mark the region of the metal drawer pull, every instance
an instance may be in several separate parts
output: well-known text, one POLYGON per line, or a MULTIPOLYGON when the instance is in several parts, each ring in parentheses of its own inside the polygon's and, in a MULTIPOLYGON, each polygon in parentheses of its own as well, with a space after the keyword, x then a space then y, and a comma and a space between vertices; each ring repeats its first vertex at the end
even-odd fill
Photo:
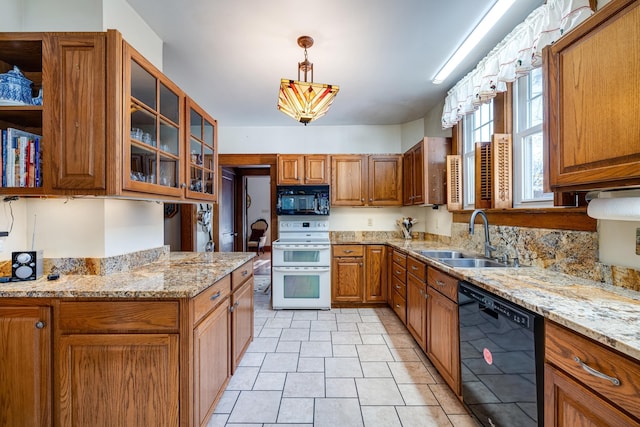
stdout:
POLYGON ((440 286, 446 286, 446 283, 440 280, 436 280, 436 284, 440 286))
POLYGON ((395 285, 396 289, 400 289, 400 286, 399 285, 395 285))
POLYGON ((348 254, 353 252, 353 250, 343 250, 343 252, 348 254))
POLYGON ((249 273, 248 270, 244 270, 242 273, 242 276, 245 276, 249 273))
POLYGON ((614 377, 609 376, 596 370, 589 366, 581 360, 578 356, 574 356, 574 361, 576 361, 585 371, 594 376, 603 379, 610 381, 614 386, 618 386, 621 384, 620 380, 614 377))
POLYGON ((400 308, 402 307, 398 304, 396 304, 396 308, 400 308))
POLYGON ((47 324, 43 321, 38 321, 37 323, 36 321, 35 327, 38 329, 43 329, 46 325, 47 324))
POLYGON ((216 294, 211 296, 210 299, 210 300, 214 300, 221 296, 221 291, 218 291, 216 294))
POLYGON ((413 271, 418 270, 418 267, 417 267, 413 265, 412 266, 412 270, 415 270, 413 271))

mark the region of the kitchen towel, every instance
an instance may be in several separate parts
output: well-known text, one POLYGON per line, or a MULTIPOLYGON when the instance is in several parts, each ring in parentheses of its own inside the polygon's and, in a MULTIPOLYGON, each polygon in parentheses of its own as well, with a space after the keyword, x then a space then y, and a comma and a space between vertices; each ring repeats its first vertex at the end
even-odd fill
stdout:
POLYGON ((607 220, 636 221, 640 221, 640 197, 621 197, 619 198, 597 198, 590 201, 588 205, 587 213, 590 217, 598 219, 607 220))

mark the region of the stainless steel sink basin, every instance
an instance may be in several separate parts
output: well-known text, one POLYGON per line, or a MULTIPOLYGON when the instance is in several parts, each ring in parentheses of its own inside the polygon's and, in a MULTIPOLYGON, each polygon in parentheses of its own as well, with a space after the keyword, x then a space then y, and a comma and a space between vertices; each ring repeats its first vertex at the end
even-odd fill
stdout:
POLYGON ((462 252, 449 250, 424 250, 419 253, 426 257, 438 259, 452 259, 465 258, 466 256, 462 252))
POLYGON ((508 267, 511 265, 502 263, 488 259, 482 258, 457 258, 455 259, 440 259, 441 262, 452 267, 471 268, 503 267, 508 267))

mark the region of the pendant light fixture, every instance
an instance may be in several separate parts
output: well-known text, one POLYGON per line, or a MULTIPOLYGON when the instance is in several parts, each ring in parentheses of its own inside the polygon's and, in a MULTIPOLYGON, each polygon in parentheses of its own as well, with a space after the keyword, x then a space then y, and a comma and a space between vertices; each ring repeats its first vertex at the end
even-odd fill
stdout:
POLYGON ((298 80, 281 79, 278 104, 278 109, 284 113, 305 125, 325 115, 339 90, 338 86, 326 84, 313 83, 313 65, 308 59, 307 49, 313 45, 314 40, 309 36, 300 36, 297 40, 298 45, 304 49, 304 61, 298 63, 298 80), (301 82, 301 73, 302 71, 304 80, 301 82), (307 78, 310 73, 310 82, 307 82, 307 78))

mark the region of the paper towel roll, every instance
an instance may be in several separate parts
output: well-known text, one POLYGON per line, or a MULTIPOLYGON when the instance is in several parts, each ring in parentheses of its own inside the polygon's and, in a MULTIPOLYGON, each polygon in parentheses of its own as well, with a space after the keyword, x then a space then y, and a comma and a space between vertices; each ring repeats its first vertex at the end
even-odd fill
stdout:
POLYGON ((598 219, 609 220, 634 221, 640 221, 640 197, 622 197, 620 198, 600 198, 594 199, 589 202, 587 212, 588 216, 598 219))

